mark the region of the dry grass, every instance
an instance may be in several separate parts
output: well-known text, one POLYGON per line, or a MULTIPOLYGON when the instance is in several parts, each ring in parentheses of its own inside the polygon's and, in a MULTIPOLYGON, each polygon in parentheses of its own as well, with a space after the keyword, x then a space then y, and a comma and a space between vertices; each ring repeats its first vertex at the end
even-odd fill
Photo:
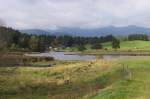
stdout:
POLYGON ((47 98, 54 99, 66 99, 66 97, 69 97, 69 99, 75 99, 80 98, 86 95, 88 96, 93 94, 102 87, 104 87, 97 82, 101 82, 101 80, 99 80, 95 82, 94 80, 98 78, 106 72, 110 71, 110 70, 116 66, 115 62, 108 61, 102 60, 94 60, 96 61, 84 62, 75 62, 65 63, 59 64, 54 67, 39 67, 30 67, 6 68, 1 68, 0 71, 0 82, 4 83, 0 83, 0 87, 1 89, 0 93, 2 98, 7 96, 7 99, 12 99, 8 96, 15 97, 14 99, 19 99, 21 96, 26 94, 26 96, 24 99, 34 99, 34 97, 42 97, 42 99, 49 99, 47 98), (29 95, 31 98, 26 97, 29 95))

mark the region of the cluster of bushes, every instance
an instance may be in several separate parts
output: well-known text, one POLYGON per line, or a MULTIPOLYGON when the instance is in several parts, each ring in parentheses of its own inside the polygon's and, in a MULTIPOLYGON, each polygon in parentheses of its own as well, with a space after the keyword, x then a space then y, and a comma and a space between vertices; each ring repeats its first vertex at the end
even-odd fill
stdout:
POLYGON ((94 43, 91 47, 91 49, 97 49, 95 50, 102 49, 103 49, 103 45, 100 43, 96 43, 95 45, 94 43))
POLYGON ((48 61, 53 61, 55 59, 52 57, 37 57, 25 56, 24 58, 23 56, 22 62, 25 63, 37 62, 48 61))
POLYGON ((45 61, 45 62, 49 61, 53 61, 55 59, 52 57, 37 57, 25 56, 18 54, 6 54, 1 57, 0 58, 0 66, 3 67, 7 66, 6 67, 8 66, 9 67, 15 66, 19 66, 30 65, 32 63, 36 62, 40 62, 45 61))
MULTIPOLYGON (((117 49, 120 48, 120 40, 119 40, 115 38, 111 41, 112 43, 112 47, 113 49, 117 49)), ((96 43, 91 45, 91 49, 97 49, 95 50, 102 49, 103 49, 103 45, 100 43, 96 43)), ((78 45, 78 51, 82 51, 86 50, 86 47, 84 45, 80 45, 79 47, 78 45)), ((105 49, 106 51, 106 48, 105 49)))

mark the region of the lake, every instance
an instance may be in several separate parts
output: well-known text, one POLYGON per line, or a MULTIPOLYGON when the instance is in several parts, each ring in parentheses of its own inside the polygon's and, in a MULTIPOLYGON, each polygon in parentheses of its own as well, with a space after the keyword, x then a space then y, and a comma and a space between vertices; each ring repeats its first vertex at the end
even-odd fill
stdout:
MULTIPOLYGON (((45 53, 30 54, 24 54, 27 56, 40 57, 44 56, 48 57, 52 57, 56 60, 60 60, 73 61, 88 61, 97 59, 98 58, 94 55, 81 55, 70 52, 47 52, 45 53)), ((138 58, 144 57, 142 56, 137 56, 123 55, 104 55, 100 58, 108 60, 121 59, 138 58)), ((150 58, 149 56, 146 57, 150 58)))
POLYGON ((48 57, 52 57, 56 60, 64 60, 68 61, 71 60, 69 61, 73 60, 71 61, 77 60, 78 61, 79 60, 84 61, 95 60, 96 58, 96 56, 92 55, 82 55, 74 54, 67 52, 46 52, 48 53, 44 53, 32 54, 25 54, 28 56, 35 56, 36 58, 36 56, 40 57, 44 56, 48 57))

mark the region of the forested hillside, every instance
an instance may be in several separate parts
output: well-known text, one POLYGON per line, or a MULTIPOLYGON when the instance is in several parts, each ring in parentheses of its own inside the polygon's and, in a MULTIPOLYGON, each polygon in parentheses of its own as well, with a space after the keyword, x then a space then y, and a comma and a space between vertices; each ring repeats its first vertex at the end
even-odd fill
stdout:
POLYGON ((68 47, 82 45, 87 44, 100 43, 110 41, 114 38, 112 35, 109 35, 105 37, 80 37, 64 36, 60 36, 58 37, 50 35, 31 35, 23 33, 20 32, 11 28, 4 27, 0 27, 0 42, 2 43, 1 48, 6 49, 13 50, 30 51, 42 51, 46 50, 49 46, 56 47, 68 47))
MULTIPOLYGON (((11 51, 34 51, 39 52, 44 51, 50 47, 57 48, 59 47, 60 48, 75 47, 84 48, 81 46, 89 44, 89 45, 93 45, 96 46, 92 48, 97 48, 97 45, 101 47, 99 48, 102 48, 101 43, 110 42, 115 41, 119 43, 116 36, 110 35, 98 37, 81 37, 77 36, 75 37, 64 35, 66 36, 62 36, 46 35, 37 35, 22 33, 18 31, 11 28, 4 27, 0 27, 0 36, 1 48, 5 49, 9 49, 11 51)), ((139 40, 148 41, 149 39, 148 35, 142 34, 134 34, 130 35, 126 38, 124 37, 119 40, 130 40, 128 41, 139 40)))

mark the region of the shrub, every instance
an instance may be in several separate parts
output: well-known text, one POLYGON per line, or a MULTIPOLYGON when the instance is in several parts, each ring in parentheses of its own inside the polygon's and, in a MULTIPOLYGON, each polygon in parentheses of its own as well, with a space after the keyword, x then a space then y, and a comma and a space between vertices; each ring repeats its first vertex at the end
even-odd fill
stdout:
POLYGON ((84 45, 80 45, 79 47, 78 45, 78 51, 82 51, 86 50, 85 46, 84 45))
POLYGON ((95 49, 102 49, 104 47, 99 43, 97 43, 91 46, 93 47, 90 48, 95 49))

